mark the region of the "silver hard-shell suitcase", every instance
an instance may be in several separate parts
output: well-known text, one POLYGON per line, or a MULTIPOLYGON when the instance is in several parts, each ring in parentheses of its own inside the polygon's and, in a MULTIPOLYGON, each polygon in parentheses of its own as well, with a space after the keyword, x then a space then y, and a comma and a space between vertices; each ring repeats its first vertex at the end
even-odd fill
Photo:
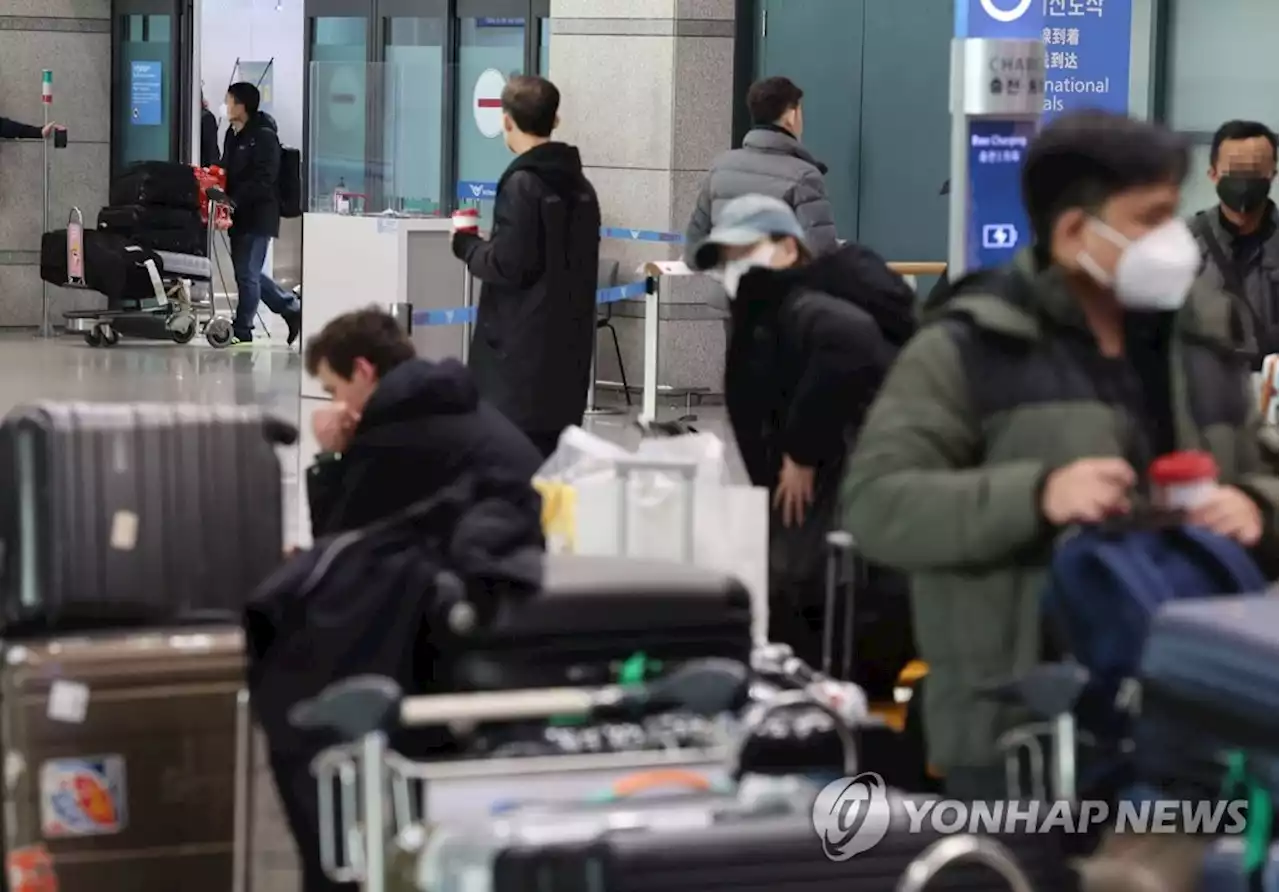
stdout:
POLYGON ((239 613, 249 594, 280 562, 283 535, 281 477, 274 444, 293 442, 297 430, 250 407, 167 404, 99 404, 46 402, 20 407, 8 414, 0 428, 0 612, 10 633, 19 628, 66 629, 102 624, 153 624, 239 613))

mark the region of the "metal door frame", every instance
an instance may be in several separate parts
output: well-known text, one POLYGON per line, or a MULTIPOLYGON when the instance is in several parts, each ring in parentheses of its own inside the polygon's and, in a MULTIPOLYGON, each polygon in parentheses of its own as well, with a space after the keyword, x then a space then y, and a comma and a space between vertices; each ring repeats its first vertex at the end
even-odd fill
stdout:
POLYGON ((169 158, 160 160, 178 161, 191 157, 195 129, 188 124, 194 111, 190 86, 199 57, 198 45, 191 43, 199 37, 195 0, 111 0, 111 89, 110 112, 113 131, 109 151, 109 165, 112 176, 121 169, 121 144, 114 131, 118 115, 127 98, 123 92, 129 86, 120 68, 119 46, 125 41, 128 16, 164 15, 170 17, 170 55, 164 62, 170 72, 170 93, 165 111, 170 113, 169 127, 170 145, 169 158))

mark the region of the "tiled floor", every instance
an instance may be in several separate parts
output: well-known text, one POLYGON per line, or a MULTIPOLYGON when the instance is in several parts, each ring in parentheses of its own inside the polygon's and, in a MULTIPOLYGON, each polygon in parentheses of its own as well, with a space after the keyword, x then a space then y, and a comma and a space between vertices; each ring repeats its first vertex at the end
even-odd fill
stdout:
MULTIPOLYGON (((253 347, 216 351, 199 340, 184 346, 165 342, 125 341, 112 348, 90 348, 78 337, 67 336, 44 340, 25 332, 0 332, 0 415, 18 404, 45 399, 99 401, 161 401, 207 403, 256 404, 300 425, 304 435, 298 447, 280 451, 285 495, 286 542, 306 543, 306 509, 299 491, 299 460, 309 463, 314 450, 305 413, 310 414, 299 397, 300 356, 285 345, 282 330, 269 340, 261 337, 253 347)), ((602 415, 589 419, 586 427, 611 440, 633 448, 639 437, 631 415, 602 415)), ((698 429, 725 435, 724 411, 716 406, 699 409, 698 429)), ((683 405, 662 415, 673 419, 683 413, 683 405)), ((733 451, 734 475, 741 479, 742 471, 733 451)))

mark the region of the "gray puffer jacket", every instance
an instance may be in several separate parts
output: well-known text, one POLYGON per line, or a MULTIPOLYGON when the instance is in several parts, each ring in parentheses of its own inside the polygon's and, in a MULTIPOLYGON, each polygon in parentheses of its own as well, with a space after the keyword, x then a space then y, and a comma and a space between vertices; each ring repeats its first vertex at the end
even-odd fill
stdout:
POLYGON ((834 251, 838 246, 833 210, 826 194, 824 178, 826 167, 814 158, 799 141, 779 128, 762 127, 748 131, 741 148, 723 153, 713 163, 701 189, 696 206, 686 232, 686 262, 690 261, 692 250, 705 239, 726 203, 740 196, 758 194, 779 198, 792 207, 805 230, 810 248, 817 256, 834 251))
POLYGON ((1196 215, 1188 222, 1200 246, 1204 264, 1201 276, 1205 285, 1231 295, 1237 304, 1232 327, 1236 346, 1259 366, 1263 356, 1277 351, 1280 340, 1277 300, 1280 293, 1280 232, 1276 206, 1271 204, 1268 219, 1264 223, 1270 234, 1265 240, 1257 239, 1245 245, 1237 246, 1235 237, 1224 227, 1219 209, 1213 207, 1196 215), (1210 244, 1210 238, 1217 246, 1224 260, 1235 266, 1235 270, 1224 270, 1210 244))

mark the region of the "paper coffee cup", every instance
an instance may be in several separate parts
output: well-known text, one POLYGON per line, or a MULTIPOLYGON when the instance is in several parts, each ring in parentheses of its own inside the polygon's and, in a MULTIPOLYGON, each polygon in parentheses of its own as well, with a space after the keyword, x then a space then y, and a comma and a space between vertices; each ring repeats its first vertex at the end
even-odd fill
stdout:
POLYGON ((478 232, 479 226, 479 214, 477 210, 473 209, 463 209, 454 212, 452 216, 453 228, 455 232, 478 232))

